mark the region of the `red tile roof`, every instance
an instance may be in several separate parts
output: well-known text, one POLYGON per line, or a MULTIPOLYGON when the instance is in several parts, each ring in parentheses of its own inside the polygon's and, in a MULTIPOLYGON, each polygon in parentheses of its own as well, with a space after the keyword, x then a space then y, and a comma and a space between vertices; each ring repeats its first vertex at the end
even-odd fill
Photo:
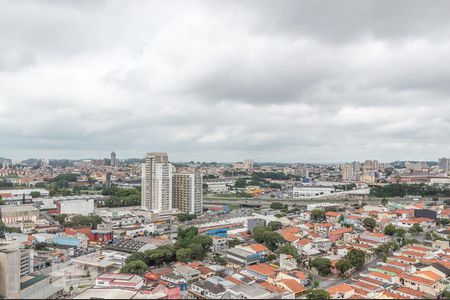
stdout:
POLYGON ((261 244, 252 244, 248 246, 253 250, 257 252, 269 251, 269 249, 265 246, 261 244))
POLYGON ((287 289, 296 294, 306 291, 306 288, 301 284, 296 281, 297 280, 291 279, 284 279, 277 281, 283 283, 286 287, 287 289))
POLYGON ((271 284, 267 282, 264 282, 260 283, 260 285, 267 290, 277 293, 282 293, 286 291, 284 289, 277 286, 271 284))
POLYGON ((331 217, 338 217, 342 214, 338 212, 328 211, 327 213, 326 211, 326 216, 331 217))
POLYGON ((425 298, 425 293, 415 290, 405 287, 400 287, 396 289, 396 292, 402 293, 414 296, 420 299, 421 298, 425 298))
POLYGON ((260 274, 266 275, 270 275, 275 274, 276 270, 276 268, 268 264, 262 263, 263 264, 258 264, 249 266, 246 268, 260 274))
POLYGON ((349 292, 355 289, 350 285, 345 283, 342 283, 335 286, 328 288, 327 291, 330 295, 333 295, 339 293, 344 293, 349 292))
POLYGON ((304 238, 298 241, 297 242, 298 245, 303 246, 304 246, 311 243, 312 241, 309 239, 304 238))
POLYGON ((347 233, 351 232, 354 230, 351 228, 342 228, 340 229, 333 230, 328 234, 333 235, 335 235, 347 233))
POLYGON ((418 276, 406 274, 403 273, 400 277, 405 279, 406 280, 411 281, 417 283, 423 284, 424 285, 431 286, 437 282, 429 279, 426 279, 418 276))
POLYGON ((393 277, 387 274, 375 271, 371 271, 373 272, 369 272, 368 275, 370 275, 374 277, 381 278, 385 280, 390 281, 392 278, 393 277))

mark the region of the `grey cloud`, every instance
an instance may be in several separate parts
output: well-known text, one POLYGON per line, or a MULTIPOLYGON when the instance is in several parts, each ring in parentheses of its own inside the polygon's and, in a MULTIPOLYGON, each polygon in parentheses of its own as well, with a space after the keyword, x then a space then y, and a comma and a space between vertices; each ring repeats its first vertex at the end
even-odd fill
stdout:
POLYGON ((172 160, 229 161, 252 157, 260 161, 346 161, 371 158, 381 160, 408 159, 432 159, 449 154, 450 112, 448 82, 449 24, 447 18, 448 2, 438 1, 431 5, 429 1, 346 1, 333 3, 316 1, 234 1, 170 1, 81 1, 2 1, 0 7, 0 156, 21 157, 102 157, 114 149, 122 157, 139 157, 152 149, 168 151, 172 160))

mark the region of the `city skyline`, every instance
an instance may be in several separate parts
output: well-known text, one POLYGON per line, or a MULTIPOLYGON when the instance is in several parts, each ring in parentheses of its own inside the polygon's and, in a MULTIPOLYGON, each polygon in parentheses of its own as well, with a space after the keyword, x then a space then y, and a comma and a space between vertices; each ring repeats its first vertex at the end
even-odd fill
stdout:
POLYGON ((114 1, 89 2, 3 1, 0 5, 0 42, 2 49, 0 56, 0 152, 2 156, 18 158, 36 157, 96 157, 112 148, 124 157, 140 157, 149 149, 159 149, 171 153, 175 161, 236 161, 249 156, 258 161, 339 161, 362 160, 370 156, 384 162, 398 159, 429 160, 448 155, 450 130, 450 109, 448 83, 450 21, 445 12, 450 10, 449 2, 401 1, 348 1, 344 4, 319 1, 284 1, 283 5, 274 5, 270 2, 210 1, 156 2, 140 1, 129 3, 114 1))
MULTIPOLYGON (((440 159, 449 159, 450 155, 445 155, 440 157, 432 159, 421 160, 413 159, 403 159, 401 158, 393 160, 388 160, 384 161, 376 158, 371 157, 367 157, 359 160, 355 159, 351 159, 343 161, 304 161, 300 160, 292 161, 278 161, 274 160, 260 161, 254 161, 254 163, 260 164, 269 163, 292 164, 300 163, 301 164, 350 164, 354 162, 358 162, 362 163, 367 160, 376 160, 382 163, 407 162, 421 162, 434 163, 438 164, 440 159)), ((89 161, 100 159, 108 159, 107 155, 96 157, 88 157, 72 158, 64 157, 60 158, 44 157, 31 157, 23 158, 5 157, 0 154, 0 159, 11 159, 15 163, 27 160, 65 160, 80 161, 84 160, 89 161)), ((203 160, 174 160, 170 159, 169 162, 178 164, 194 162, 195 163, 208 163, 231 164, 239 162, 244 163, 248 158, 242 158, 240 159, 227 161, 215 160, 209 160, 211 161, 203 160)), ((145 153, 140 157, 117 157, 116 159, 117 161, 126 160, 131 160, 136 159, 145 160, 145 153)))

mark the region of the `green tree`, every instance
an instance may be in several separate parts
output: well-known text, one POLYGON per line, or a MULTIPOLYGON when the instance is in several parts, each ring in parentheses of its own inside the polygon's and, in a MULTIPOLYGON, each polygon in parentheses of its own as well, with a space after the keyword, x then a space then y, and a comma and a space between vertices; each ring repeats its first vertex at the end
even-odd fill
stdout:
POLYGON ((392 224, 388 224, 384 229, 384 234, 391 236, 395 234, 396 232, 396 227, 392 224))
POLYGON ((192 250, 187 248, 182 248, 178 250, 177 249, 176 256, 177 261, 185 262, 189 262, 192 258, 192 250))
POLYGON ((445 205, 450 206, 450 199, 447 199, 443 201, 445 205))
POLYGON ((266 227, 258 226, 254 228, 252 234, 254 240, 259 243, 263 243, 264 241, 264 233, 270 230, 266 227))
POLYGON ((287 244, 283 244, 280 249, 281 253, 290 255, 297 259, 299 256, 297 249, 293 246, 293 245, 285 243, 287 244))
POLYGON ((243 244, 242 243, 239 239, 233 238, 234 239, 229 239, 228 242, 228 246, 229 248, 233 248, 237 245, 243 244))
POLYGON ((213 260, 220 265, 226 265, 226 259, 225 259, 219 255, 217 254, 216 253, 213 257, 213 260))
POLYGON ((245 188, 247 184, 245 179, 241 178, 238 178, 235 183, 235 187, 238 188, 245 188))
POLYGON ((272 221, 267 224, 268 229, 269 228, 273 231, 278 230, 282 228, 282 226, 281 222, 276 221, 272 221))
POLYGON ((319 209, 315 209, 311 211, 311 219, 316 222, 322 221, 326 220, 326 214, 324 210, 319 209))
POLYGON ((381 204, 384 206, 386 206, 388 204, 388 200, 385 198, 384 198, 381 200, 381 204))
POLYGON ((345 257, 355 268, 359 268, 363 266, 365 262, 365 254, 363 251, 355 249, 350 250, 345 257))
POLYGON ((269 188, 277 189, 281 189, 282 188, 281 184, 272 182, 272 183, 269 184, 269 188))
POLYGON ((363 226, 367 229, 371 231, 375 228, 377 224, 375 219, 368 217, 363 220, 363 226))
POLYGON ((200 244, 203 249, 205 253, 209 251, 213 244, 213 241, 211 237, 206 235, 198 235, 193 237, 192 242, 193 243, 200 244))
POLYGON ((406 230, 402 228, 397 228, 396 231, 395 235, 399 237, 403 237, 405 236, 406 230))
POLYGON ((125 262, 127 264, 133 261, 137 261, 139 260, 145 262, 148 266, 149 264, 148 256, 145 253, 141 252, 135 252, 126 259, 125 262))
POLYGON ((316 268, 319 273, 322 276, 326 276, 330 274, 331 273, 330 269, 331 263, 329 259, 325 258, 317 258, 311 261, 311 267, 316 268))
POLYGON ((450 299, 450 291, 446 290, 445 290, 438 296, 441 296, 437 298, 444 299, 450 299))
POLYGON ((440 224, 443 226, 445 226, 449 224, 450 222, 450 220, 448 219, 440 219, 440 224))
POLYGON ((382 244, 378 246, 375 250, 376 253, 380 255, 385 255, 385 256, 389 255, 390 249, 389 245, 387 244, 382 244))
POLYGON ((417 223, 416 223, 409 229, 409 233, 410 233, 414 235, 419 234, 421 232, 423 232, 423 228, 417 223))
POLYGON ((59 222, 58 223, 62 226, 64 226, 65 220, 65 218, 68 216, 65 214, 58 214, 60 215, 55 215, 53 216, 55 220, 59 222))
POLYGON ((352 268, 353 268, 353 265, 346 259, 340 259, 336 264, 336 268, 341 274, 345 274, 346 272, 352 268))
POLYGON ((66 227, 73 227, 88 226, 92 228, 92 229, 96 229, 98 224, 102 224, 103 220, 100 216, 96 215, 85 216, 81 215, 76 215, 72 216, 69 222, 65 222, 64 225, 66 227))
POLYGON ((201 244, 192 243, 187 247, 191 250, 192 254, 192 259, 196 259, 199 260, 204 258, 205 253, 204 249, 201 244))
POLYGON ((181 214, 177 214, 177 217, 178 221, 182 222, 186 221, 190 221, 191 220, 196 219, 196 215, 195 214, 179 213, 181 214))
POLYGON ((139 260, 134 260, 136 261, 132 261, 121 268, 120 272, 123 273, 128 273, 135 274, 140 276, 144 275, 144 274, 148 268, 148 266, 143 261, 139 260))
POLYGON ((275 251, 279 246, 280 244, 284 242, 284 238, 279 234, 275 232, 271 231, 266 231, 263 235, 264 242, 263 240, 264 245, 268 247, 271 251, 275 251))
POLYGON ((284 208, 283 204, 279 202, 272 202, 270 206, 270 208, 276 210, 280 210, 284 208))
POLYGON ((314 299, 330 299, 330 296, 328 292, 324 290, 320 289, 315 289, 311 290, 308 290, 306 298, 311 300, 314 299))
POLYGON ((31 197, 33 198, 37 198, 41 197, 41 193, 38 191, 34 191, 30 193, 31 197))
POLYGON ((274 254, 272 253, 268 255, 267 260, 268 261, 270 262, 276 260, 277 256, 274 254))
POLYGON ((162 246, 152 250, 148 250, 144 252, 150 265, 155 265, 159 266, 163 264, 165 262, 170 262, 174 260, 175 260, 175 251, 173 247, 174 246, 168 245, 170 246, 162 246))
POLYGON ((35 250, 46 250, 47 248, 47 247, 46 243, 42 242, 41 243, 37 243, 34 247, 35 250))

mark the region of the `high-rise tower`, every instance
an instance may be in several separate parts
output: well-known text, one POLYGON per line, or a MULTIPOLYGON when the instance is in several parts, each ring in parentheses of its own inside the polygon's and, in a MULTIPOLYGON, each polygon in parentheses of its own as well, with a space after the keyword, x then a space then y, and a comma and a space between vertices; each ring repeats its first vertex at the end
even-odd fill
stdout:
POLYGON ((169 163, 167 153, 155 152, 155 153, 146 153, 145 161, 142 165, 142 193, 141 204, 142 208, 156 212, 172 210, 172 179, 173 165, 169 163))

